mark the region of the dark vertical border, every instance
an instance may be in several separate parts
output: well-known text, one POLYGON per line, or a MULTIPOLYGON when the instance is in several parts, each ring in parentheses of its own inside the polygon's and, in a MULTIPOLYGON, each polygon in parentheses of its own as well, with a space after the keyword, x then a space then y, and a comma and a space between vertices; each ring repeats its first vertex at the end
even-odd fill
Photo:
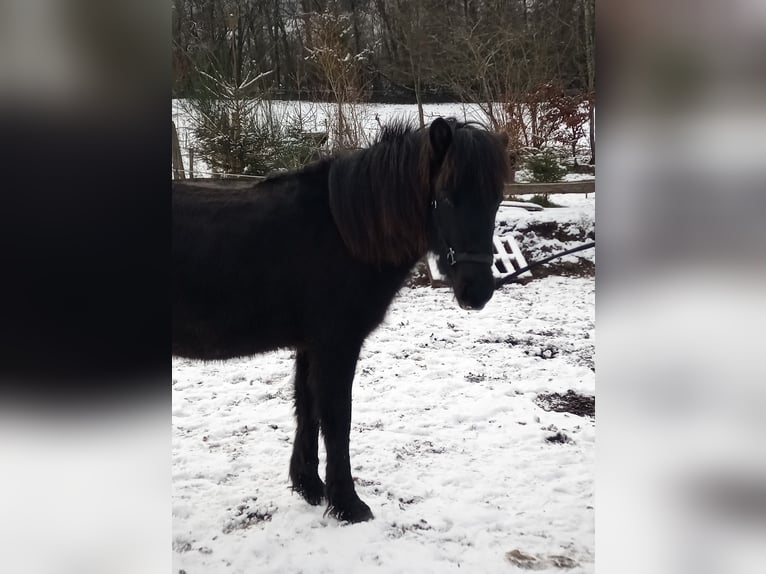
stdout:
MULTIPOLYGON (((116 49, 122 38, 104 37, 88 46, 73 45, 72 75, 82 68, 95 75, 78 87, 74 95, 20 83, 6 85, 0 92, 0 378, 5 401, 84 405, 131 398, 170 401, 170 309, 167 301, 170 245, 170 121, 170 10, 151 9, 146 15, 150 29, 164 29, 164 36, 132 35, 123 47, 127 54, 136 47, 135 59, 114 60, 124 54, 116 49), (154 38, 150 46, 137 49, 149 37, 154 38), (153 59, 143 57, 149 48, 155 54, 153 59)), ((95 29, 119 25, 122 3, 105 12, 95 29)), ((34 69, 47 54, 19 55, 19 64, 34 69)))

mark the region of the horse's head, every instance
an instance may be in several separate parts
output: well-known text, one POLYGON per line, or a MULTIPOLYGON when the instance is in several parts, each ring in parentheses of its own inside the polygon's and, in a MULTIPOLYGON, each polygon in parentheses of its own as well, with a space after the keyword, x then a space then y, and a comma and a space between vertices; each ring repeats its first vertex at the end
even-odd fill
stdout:
POLYGON ((438 266, 451 280, 458 303, 464 309, 482 309, 493 295, 495 282, 492 271, 493 259, 493 237, 496 213, 502 198, 503 187, 509 172, 506 150, 507 138, 476 127, 438 118, 429 127, 431 187, 432 191, 430 237, 430 249, 438 255, 438 266))

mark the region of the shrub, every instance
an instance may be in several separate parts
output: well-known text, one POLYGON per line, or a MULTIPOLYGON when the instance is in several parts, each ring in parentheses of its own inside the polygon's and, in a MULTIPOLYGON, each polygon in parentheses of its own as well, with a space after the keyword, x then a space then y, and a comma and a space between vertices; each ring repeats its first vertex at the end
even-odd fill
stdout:
POLYGON ((527 201, 531 203, 534 203, 542 207, 549 208, 562 207, 562 206, 553 202, 549 199, 548 195, 543 195, 537 194, 539 195, 535 195, 527 201))
POLYGON ((281 123, 261 113, 257 106, 248 101, 236 114, 231 114, 231 102, 209 100, 194 102, 198 119, 194 128, 196 143, 195 147, 201 157, 217 172, 256 175, 265 175, 271 172, 300 167, 317 156, 324 141, 315 134, 305 133, 299 120, 286 117, 281 123))
POLYGON ((326 142, 326 138, 317 137, 323 134, 304 133, 304 118, 301 114, 278 117, 265 91, 259 88, 259 80, 269 75, 272 71, 257 73, 248 67, 243 73, 245 78, 237 82, 225 74, 215 70, 210 73, 199 71, 203 84, 203 95, 186 100, 185 107, 190 118, 195 138, 195 148, 199 155, 215 173, 265 175, 270 172, 300 167, 320 154, 320 149, 326 142))
POLYGON ((567 172, 566 168, 562 166, 557 155, 553 150, 545 149, 536 155, 531 157, 527 161, 527 166, 531 173, 531 181, 538 183, 552 183, 559 182, 567 172))

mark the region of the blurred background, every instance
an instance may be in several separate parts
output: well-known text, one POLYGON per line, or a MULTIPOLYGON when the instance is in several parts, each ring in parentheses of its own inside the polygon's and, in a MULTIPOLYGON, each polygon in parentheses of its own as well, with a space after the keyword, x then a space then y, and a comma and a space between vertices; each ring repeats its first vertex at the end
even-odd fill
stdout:
POLYGON ((597 271, 598 394, 597 471, 597 569, 602 572, 709 573, 762 571, 766 552, 766 448, 763 441, 766 429, 766 379, 760 351, 764 343, 766 167, 766 70, 762 60, 766 43, 766 4, 755 0, 648 1, 597 3, 597 31, 600 145, 597 210, 599 264, 597 271))
POLYGON ((0 571, 9 573, 168 572, 170 568, 170 319, 166 296, 169 260, 168 112, 170 108, 170 6, 153 0, 87 2, 79 0, 0 0, 0 331, 0 571))

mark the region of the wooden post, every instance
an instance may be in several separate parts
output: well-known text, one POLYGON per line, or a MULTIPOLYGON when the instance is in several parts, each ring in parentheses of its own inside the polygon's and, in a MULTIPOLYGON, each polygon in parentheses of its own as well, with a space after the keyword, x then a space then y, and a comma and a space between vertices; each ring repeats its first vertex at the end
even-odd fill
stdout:
POLYGON ((179 142, 177 131, 174 121, 172 121, 172 163, 173 179, 185 179, 185 174, 179 142))
POLYGON ((194 178, 194 150, 193 148, 189 148, 189 178, 192 179, 194 178))

